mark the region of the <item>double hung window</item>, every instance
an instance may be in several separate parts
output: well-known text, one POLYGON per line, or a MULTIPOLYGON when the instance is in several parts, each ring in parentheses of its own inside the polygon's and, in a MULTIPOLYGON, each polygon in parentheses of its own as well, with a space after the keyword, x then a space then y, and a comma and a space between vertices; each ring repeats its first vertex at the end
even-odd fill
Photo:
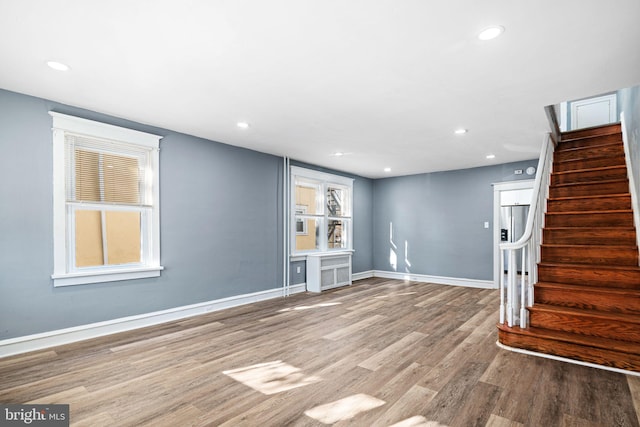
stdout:
POLYGON ((158 276, 161 269, 159 260, 158 149, 160 137, 136 131, 51 112, 54 123, 54 256, 54 285, 60 286, 158 276))
POLYGON ((294 254, 299 254, 337 250, 352 250, 352 193, 353 183, 352 179, 298 167, 291 167, 292 198, 291 219, 292 229, 292 248, 294 254))

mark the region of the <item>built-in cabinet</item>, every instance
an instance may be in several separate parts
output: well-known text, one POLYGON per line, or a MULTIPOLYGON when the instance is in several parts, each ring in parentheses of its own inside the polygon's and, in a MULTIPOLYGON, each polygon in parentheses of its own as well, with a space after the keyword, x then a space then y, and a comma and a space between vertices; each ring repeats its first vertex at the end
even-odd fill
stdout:
POLYGON ((352 256, 351 252, 336 253, 311 254, 307 256, 307 290, 311 292, 319 292, 329 289, 352 284, 352 264, 351 262, 352 256))

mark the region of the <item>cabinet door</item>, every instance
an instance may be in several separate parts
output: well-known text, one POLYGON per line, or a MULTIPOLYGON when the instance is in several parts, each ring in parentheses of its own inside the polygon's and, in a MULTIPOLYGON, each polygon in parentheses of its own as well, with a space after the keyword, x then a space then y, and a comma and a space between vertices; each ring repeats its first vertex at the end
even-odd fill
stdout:
POLYGON ((343 266, 345 267, 340 267, 336 269, 336 282, 342 284, 350 283, 351 281, 351 270, 349 266, 343 266))
POLYGON ((321 270, 321 288, 324 288, 332 286, 335 282, 335 273, 334 275, 335 270, 333 269, 328 269, 324 270, 321 270))

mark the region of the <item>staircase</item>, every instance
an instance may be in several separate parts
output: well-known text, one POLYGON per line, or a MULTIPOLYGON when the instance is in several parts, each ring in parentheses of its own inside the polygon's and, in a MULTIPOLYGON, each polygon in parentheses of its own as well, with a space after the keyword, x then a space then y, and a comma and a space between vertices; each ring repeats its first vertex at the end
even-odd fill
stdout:
POLYGON ((510 327, 499 323, 499 341, 504 345, 610 367, 640 372, 640 271, 636 238, 620 124, 605 126, 563 133, 555 151, 538 270, 538 281, 534 286, 534 305, 529 308, 529 328, 510 327))

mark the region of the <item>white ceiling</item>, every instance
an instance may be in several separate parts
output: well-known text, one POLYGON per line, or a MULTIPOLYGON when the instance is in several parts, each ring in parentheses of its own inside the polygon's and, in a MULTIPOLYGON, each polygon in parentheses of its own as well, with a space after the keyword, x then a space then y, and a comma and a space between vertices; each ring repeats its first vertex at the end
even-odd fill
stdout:
POLYGON ((370 177, 401 175, 479 166, 536 158, 547 126, 543 106, 640 84, 640 0, 561 0, 459 0, 453 1, 391 0, 0 0, 0 87, 176 131, 370 177), (507 28, 503 36, 483 43, 476 38, 479 31, 495 23, 507 28), (48 59, 65 62, 72 70, 58 73, 45 66, 48 59), (252 124, 246 131, 235 127, 241 119, 252 124), (465 136, 452 134, 457 127, 470 129, 465 136), (338 151, 348 153, 340 158, 331 155, 338 151))

